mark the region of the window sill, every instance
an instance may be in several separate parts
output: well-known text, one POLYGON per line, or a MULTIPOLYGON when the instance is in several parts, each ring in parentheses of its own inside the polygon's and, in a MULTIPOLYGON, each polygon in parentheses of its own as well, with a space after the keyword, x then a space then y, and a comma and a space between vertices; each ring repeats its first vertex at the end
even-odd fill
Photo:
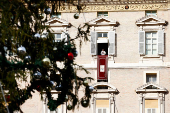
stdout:
POLYGON ((143 56, 143 58, 160 58, 160 56, 158 55, 147 55, 143 56))

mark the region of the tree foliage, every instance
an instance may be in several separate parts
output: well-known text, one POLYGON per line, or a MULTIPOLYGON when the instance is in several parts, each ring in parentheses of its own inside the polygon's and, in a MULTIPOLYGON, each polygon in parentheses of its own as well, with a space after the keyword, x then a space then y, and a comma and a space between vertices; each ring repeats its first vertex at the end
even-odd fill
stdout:
MULTIPOLYGON (((10 96, 8 105, 10 112, 17 110, 21 111, 20 106, 28 99, 32 97, 32 94, 36 89, 41 95, 46 94, 48 99, 48 105, 50 110, 55 110, 59 105, 65 103, 63 102, 69 101, 74 109, 74 108, 80 101, 85 100, 89 103, 90 95, 89 84, 84 84, 84 81, 93 79, 88 77, 84 78, 77 76, 77 70, 83 70, 88 73, 85 69, 75 63, 74 60, 68 58, 68 53, 73 53, 74 56, 76 56, 76 46, 74 40, 80 38, 80 45, 83 40, 88 41, 89 26, 86 24, 82 27, 78 27, 78 33, 76 37, 71 37, 68 33, 69 41, 62 40, 61 42, 54 43, 54 35, 50 33, 49 28, 45 24, 48 18, 42 19, 45 9, 49 8, 49 4, 52 4, 52 10, 51 14, 57 13, 59 8, 66 3, 69 5, 76 5, 73 0, 53 0, 49 1, 45 0, 1 0, 0 3, 1 14, 0 35, 0 80, 2 84, 5 91, 9 91, 5 94, 10 96), (31 79, 30 84, 23 89, 22 90, 18 84, 19 80, 30 82, 26 80, 29 74, 31 79), (85 90, 85 93, 81 100, 78 96, 78 91, 81 86, 83 86, 85 90), (46 38, 36 37, 35 34, 37 33, 41 34, 45 30, 49 32, 46 38), (57 100, 52 97, 51 90, 55 90, 59 92, 57 100), (20 47, 25 47, 26 53, 17 50, 20 47), (45 56, 49 58, 51 62, 43 61, 45 56), (58 66, 56 62, 64 63, 62 68, 58 66), (36 79, 36 75, 38 71, 41 76, 36 79), (65 98, 68 97, 68 100, 65 98)), ((3 98, 0 98, 0 110, 4 112, 6 106, 5 106, 3 98)), ((79 12, 81 12, 81 6, 77 5, 79 12)))

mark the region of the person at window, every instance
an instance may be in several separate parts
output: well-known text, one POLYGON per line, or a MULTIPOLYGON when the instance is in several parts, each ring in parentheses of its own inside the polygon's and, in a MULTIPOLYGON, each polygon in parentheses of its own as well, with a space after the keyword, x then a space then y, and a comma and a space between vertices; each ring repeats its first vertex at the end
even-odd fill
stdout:
POLYGON ((103 50, 105 49, 102 49, 101 54, 101 55, 105 55, 107 53, 103 50))

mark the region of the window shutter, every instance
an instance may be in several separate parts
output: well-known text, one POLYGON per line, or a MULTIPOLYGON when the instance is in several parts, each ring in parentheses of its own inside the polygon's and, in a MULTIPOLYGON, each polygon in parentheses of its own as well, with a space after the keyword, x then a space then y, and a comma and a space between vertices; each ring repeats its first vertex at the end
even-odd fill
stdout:
POLYGON ((91 32, 91 55, 96 55, 97 53, 97 42, 96 44, 97 38, 97 33, 95 32, 91 32))
POLYGON ((67 37, 66 33, 62 32, 62 34, 61 39, 67 41, 67 37))
POLYGON ((139 31, 139 54, 144 55, 145 53, 145 31, 139 31))
POLYGON ((162 54, 163 56, 164 52, 164 31, 163 30, 159 30, 158 33, 158 54, 162 54))
POLYGON ((109 44, 109 53, 108 51, 109 55, 115 55, 115 31, 110 31, 108 32, 109 44))

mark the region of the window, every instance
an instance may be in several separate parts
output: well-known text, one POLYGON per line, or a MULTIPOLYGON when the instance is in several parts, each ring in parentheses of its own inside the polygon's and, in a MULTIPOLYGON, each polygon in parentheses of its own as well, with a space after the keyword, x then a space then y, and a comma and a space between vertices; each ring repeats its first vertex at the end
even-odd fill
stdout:
POLYGON ((148 16, 152 15, 157 16, 157 11, 147 11, 146 10, 145 15, 148 16))
POLYGON ((98 32, 98 38, 107 38, 107 32, 98 32))
POLYGON ((96 113, 109 113, 109 100, 96 100, 96 113))
POLYGON ((106 32, 98 32, 97 35, 98 35, 97 39, 98 37, 97 43, 97 47, 98 47, 97 51, 97 55, 101 55, 101 51, 104 50, 106 54, 104 55, 108 55, 108 38, 107 40, 108 36, 108 33, 106 32))
POLYGON ((146 41, 146 55, 157 55, 158 54, 157 49, 157 32, 147 32, 145 33, 146 41))
POLYGON ((156 83, 157 79, 157 74, 155 73, 147 73, 146 76, 146 81, 147 83, 150 82, 156 83))
POLYGON ((151 100, 153 99, 146 99, 145 102, 145 113, 159 113, 157 112, 158 108, 158 100, 156 99, 151 100))
POLYGON ((55 14, 52 14, 51 17, 52 18, 54 17, 61 18, 61 13, 59 12, 55 14))
POLYGON ((97 113, 109 113, 108 110, 108 108, 97 108, 97 113))
POLYGON ((107 17, 108 17, 108 12, 97 12, 97 15, 98 17, 103 15, 107 17))
POLYGON ((61 35, 62 34, 54 34, 54 42, 60 42, 62 40, 61 35))
POLYGON ((146 113, 156 113, 156 109, 152 108, 148 108, 146 113))
POLYGON ((144 76, 143 80, 144 79, 143 83, 146 84, 152 82, 150 83, 154 83, 159 84, 159 71, 144 71, 143 75, 144 73, 143 78, 144 76))
POLYGON ((152 56, 158 57, 158 55, 163 55, 164 53, 164 32, 163 30, 159 30, 156 32, 151 31, 153 32, 151 32, 139 31, 139 54, 141 55, 145 55, 150 57, 150 56, 154 57, 152 56))

